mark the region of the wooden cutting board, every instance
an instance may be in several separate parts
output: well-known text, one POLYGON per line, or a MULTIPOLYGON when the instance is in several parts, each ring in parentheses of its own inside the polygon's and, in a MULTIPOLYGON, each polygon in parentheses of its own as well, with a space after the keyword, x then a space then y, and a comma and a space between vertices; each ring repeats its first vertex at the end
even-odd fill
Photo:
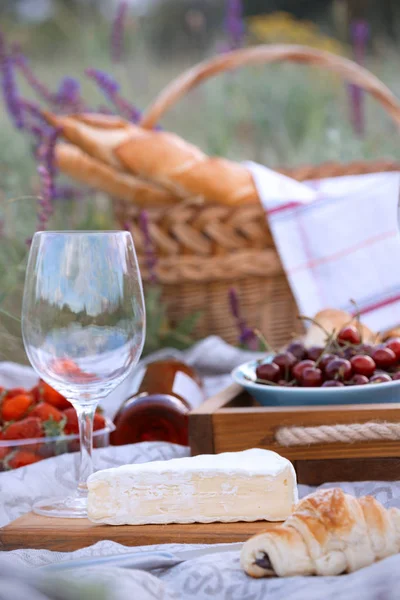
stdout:
POLYGON ((27 513, 0 530, 0 550, 12 550, 22 548, 46 549, 56 551, 74 551, 103 540, 111 540, 127 546, 134 546, 171 543, 188 543, 199 544, 226 543, 246 541, 251 536, 264 530, 276 527, 277 523, 258 522, 248 523, 175 524, 161 525, 123 526, 97 525, 85 519, 59 519, 40 516, 33 513, 27 513))

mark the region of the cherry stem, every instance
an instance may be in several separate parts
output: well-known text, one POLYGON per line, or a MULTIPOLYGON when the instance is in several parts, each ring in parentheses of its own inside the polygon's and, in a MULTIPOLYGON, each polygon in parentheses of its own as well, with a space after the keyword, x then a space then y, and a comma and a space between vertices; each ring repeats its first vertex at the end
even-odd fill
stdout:
POLYGON ((301 315, 300 315, 297 317, 301 320, 309 321, 318 327, 324 332, 327 337, 328 338, 329 338, 331 334, 317 321, 313 318, 301 315))
POLYGON ((255 336, 257 337, 259 341, 263 344, 265 349, 267 352, 274 353, 274 351, 272 347, 270 346, 265 337, 261 332, 261 331, 256 328, 253 331, 255 336))

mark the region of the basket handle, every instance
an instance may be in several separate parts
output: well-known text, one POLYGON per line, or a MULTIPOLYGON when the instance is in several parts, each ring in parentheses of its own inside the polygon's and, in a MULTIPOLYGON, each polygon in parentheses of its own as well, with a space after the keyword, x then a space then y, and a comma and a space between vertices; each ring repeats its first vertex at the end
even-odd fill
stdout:
POLYGON ((203 81, 224 71, 229 71, 248 64, 270 63, 284 61, 289 61, 297 63, 305 63, 325 68, 338 74, 351 83, 355 84, 369 93, 376 98, 400 128, 400 103, 391 91, 372 73, 350 60, 327 52, 300 45, 260 45, 238 50, 223 54, 198 64, 183 73, 170 83, 158 96, 143 115, 140 124, 144 128, 151 129, 157 124, 164 113, 189 91, 203 81))

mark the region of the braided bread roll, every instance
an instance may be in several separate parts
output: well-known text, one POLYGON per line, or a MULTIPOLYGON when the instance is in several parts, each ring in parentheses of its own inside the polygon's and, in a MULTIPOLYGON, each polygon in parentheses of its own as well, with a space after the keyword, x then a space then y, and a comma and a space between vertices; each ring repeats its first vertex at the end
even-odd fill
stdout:
POLYGON ((180 198, 197 198, 232 206, 258 202, 258 194, 251 173, 243 165, 221 158, 209 157, 196 147, 174 134, 156 130, 147 130, 118 118, 112 118, 101 115, 81 115, 59 116, 45 112, 46 119, 54 126, 61 128, 65 138, 90 156, 105 163, 118 170, 128 172, 134 175, 157 184, 180 198))
POLYGON ((247 574, 256 578, 276 575, 282 577, 300 575, 315 575, 330 576, 355 571, 400 551, 400 510, 395 508, 386 509, 371 496, 365 496, 358 499, 345 493, 338 488, 317 491, 300 501, 292 515, 281 525, 270 531, 253 536, 243 546, 241 554, 241 565, 247 574))

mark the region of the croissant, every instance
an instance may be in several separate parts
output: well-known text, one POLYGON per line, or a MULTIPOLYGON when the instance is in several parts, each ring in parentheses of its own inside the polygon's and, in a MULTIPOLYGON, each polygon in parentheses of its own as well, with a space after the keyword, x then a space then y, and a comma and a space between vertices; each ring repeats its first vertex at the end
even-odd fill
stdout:
POLYGON ((81 115, 59 116, 45 112, 46 119, 53 125, 61 128, 65 138, 90 156, 107 164, 118 170, 125 171, 158 184, 181 198, 198 198, 227 205, 238 205, 258 202, 258 193, 251 174, 245 166, 222 158, 209 157, 196 147, 174 134, 156 130, 148 130, 122 120, 109 118, 103 115, 81 115))
POLYGON ((243 546, 241 553, 241 565, 245 572, 252 577, 310 575, 332 576, 355 571, 400 551, 400 510, 395 508, 386 509, 371 496, 365 496, 357 499, 338 488, 317 491, 299 502, 293 514, 281 525, 270 531, 253 536, 243 546))

